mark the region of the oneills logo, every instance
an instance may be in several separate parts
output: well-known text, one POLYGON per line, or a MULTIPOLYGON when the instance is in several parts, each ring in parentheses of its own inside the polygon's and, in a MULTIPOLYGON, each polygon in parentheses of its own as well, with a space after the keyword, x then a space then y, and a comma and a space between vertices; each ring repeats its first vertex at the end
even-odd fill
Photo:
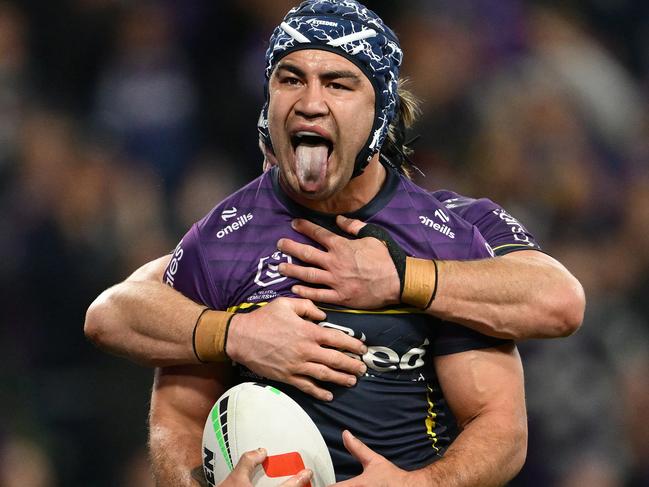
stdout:
POLYGON ((221 218, 225 221, 227 221, 232 218, 236 216, 237 211, 237 207, 233 207, 230 209, 224 210, 221 215, 221 218))
POLYGON ((444 223, 448 223, 450 220, 449 216, 444 213, 441 209, 437 209, 434 213, 434 215, 444 223))
POLYGON ((444 224, 440 224, 425 216, 419 216, 420 223, 435 230, 451 239, 455 239, 455 234, 448 225, 444 224))
MULTIPOLYGON (((241 215, 237 217, 236 221, 226 226, 218 231, 216 235, 218 239, 222 239, 229 234, 234 232, 238 230, 242 227, 247 223, 253 219, 253 213, 246 213, 248 214, 241 215)), ((226 221, 232 218, 236 217, 236 213, 237 209, 234 206, 232 209, 224 211, 221 216, 226 221)))
POLYGON ((172 258, 165 272, 165 283, 173 288, 174 286, 176 274, 178 270, 180 261, 181 261, 184 253, 182 246, 182 239, 175 249, 172 255, 172 258))

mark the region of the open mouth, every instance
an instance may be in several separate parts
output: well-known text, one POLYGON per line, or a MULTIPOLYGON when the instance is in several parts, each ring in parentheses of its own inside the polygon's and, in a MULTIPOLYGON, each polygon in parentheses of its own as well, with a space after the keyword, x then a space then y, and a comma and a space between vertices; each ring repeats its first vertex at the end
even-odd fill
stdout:
POLYGON ((320 131, 310 130, 297 130, 291 136, 291 142, 294 152, 295 173, 299 182, 301 191, 305 193, 316 193, 322 190, 326 186, 328 169, 330 157, 333 149, 333 142, 320 131))
POLYGON ((296 150, 299 145, 303 145, 313 147, 319 146, 323 145, 327 147, 328 154, 327 157, 331 155, 333 148, 333 142, 325 137, 321 135, 314 132, 306 131, 299 131, 291 136, 291 142, 294 150, 296 150))

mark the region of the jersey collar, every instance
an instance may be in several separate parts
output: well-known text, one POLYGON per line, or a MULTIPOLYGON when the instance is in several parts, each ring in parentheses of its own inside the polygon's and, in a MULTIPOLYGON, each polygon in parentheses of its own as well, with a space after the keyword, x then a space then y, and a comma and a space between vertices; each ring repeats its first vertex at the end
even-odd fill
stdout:
MULTIPOLYGON (((276 166, 270 170, 274 194, 293 217, 307 219, 334 232, 342 235, 344 232, 336 225, 335 220, 336 215, 321 212, 310 209, 303 206, 291 199, 284 191, 279 182, 279 168, 276 166)), ((386 166, 386 178, 382 187, 374 198, 365 205, 356 211, 344 214, 345 217, 365 221, 373 216, 386 206, 393 197, 399 186, 399 182, 400 178, 398 173, 395 169, 386 166)))

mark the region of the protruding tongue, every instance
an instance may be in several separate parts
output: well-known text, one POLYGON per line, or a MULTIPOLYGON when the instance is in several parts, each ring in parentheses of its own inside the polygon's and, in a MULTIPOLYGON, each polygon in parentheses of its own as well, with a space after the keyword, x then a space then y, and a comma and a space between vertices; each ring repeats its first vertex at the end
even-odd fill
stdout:
POLYGON ((324 144, 307 144, 301 143, 295 148, 296 166, 297 175, 301 188, 306 191, 317 191, 325 181, 328 156, 328 146, 324 144))

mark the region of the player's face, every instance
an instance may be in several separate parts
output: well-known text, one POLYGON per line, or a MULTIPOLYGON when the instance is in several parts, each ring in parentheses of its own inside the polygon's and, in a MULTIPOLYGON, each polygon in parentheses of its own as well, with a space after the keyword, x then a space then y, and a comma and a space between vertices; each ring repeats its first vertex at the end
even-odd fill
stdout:
POLYGON ((326 200, 344 188, 350 180, 357 155, 367 140, 373 123, 375 96, 371 83, 358 67, 342 56, 324 50, 301 50, 289 54, 280 60, 270 79, 269 129, 275 154, 281 171, 282 181, 290 192, 311 200, 326 200))

